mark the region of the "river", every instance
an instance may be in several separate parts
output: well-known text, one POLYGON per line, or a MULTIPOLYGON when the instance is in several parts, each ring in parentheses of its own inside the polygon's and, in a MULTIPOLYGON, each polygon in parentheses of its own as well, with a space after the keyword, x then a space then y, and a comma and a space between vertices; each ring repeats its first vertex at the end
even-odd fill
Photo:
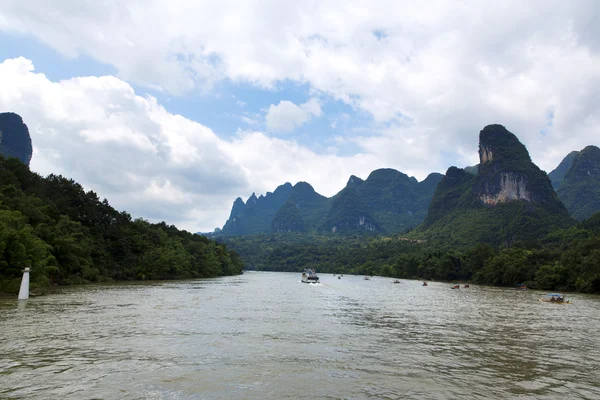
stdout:
POLYGON ((286 273, 249 272, 241 276, 195 281, 104 285, 63 288, 50 295, 23 301, 0 299, 0 399, 58 399, 346 399, 545 398, 600 398, 600 297, 572 294, 573 304, 565 305, 538 302, 541 292, 475 286, 453 291, 448 283, 431 283, 425 288, 417 280, 391 284, 391 279, 322 275, 318 285, 300 283, 300 274, 286 273))

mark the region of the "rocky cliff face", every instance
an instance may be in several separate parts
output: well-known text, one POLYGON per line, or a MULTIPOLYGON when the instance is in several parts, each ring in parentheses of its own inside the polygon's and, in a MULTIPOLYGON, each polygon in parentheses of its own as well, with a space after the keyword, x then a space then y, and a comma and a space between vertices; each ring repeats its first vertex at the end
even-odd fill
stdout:
POLYGON ((500 125, 492 125, 484 127, 479 136, 479 149, 480 163, 476 170, 472 169, 468 172, 452 166, 438 185, 425 221, 416 231, 424 233, 425 238, 442 240, 457 244, 470 244, 485 242, 508 245, 517 240, 534 240, 555 228, 568 226, 573 223, 562 204, 555 194, 548 176, 533 163, 526 149, 513 134, 500 125))
POLYGON ((0 113, 0 153, 6 157, 13 157, 18 159, 29 167, 32 156, 32 144, 28 129, 20 116, 14 113, 0 113))
POLYGON ((499 173, 499 186, 497 190, 490 190, 487 186, 485 192, 479 195, 479 199, 485 204, 494 206, 500 203, 516 200, 524 200, 528 202, 532 200, 531 194, 528 190, 527 183, 527 178, 521 175, 509 172, 499 173))
POLYGON ((500 125, 491 125, 484 128, 480 133, 480 141, 479 148, 480 162, 473 186, 474 193, 482 203, 491 206, 507 202, 520 200, 528 202, 538 202, 558 205, 558 201, 549 179, 546 174, 533 163, 525 147, 521 144, 516 136, 500 125))

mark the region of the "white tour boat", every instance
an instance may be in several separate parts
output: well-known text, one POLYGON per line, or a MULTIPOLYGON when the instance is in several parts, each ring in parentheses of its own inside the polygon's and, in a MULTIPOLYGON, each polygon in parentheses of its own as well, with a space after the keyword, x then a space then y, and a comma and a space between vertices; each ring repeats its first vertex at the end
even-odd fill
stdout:
POLYGON ((305 270, 302 275, 302 282, 305 283, 317 283, 319 282, 319 278, 316 273, 314 269, 305 269, 305 270))

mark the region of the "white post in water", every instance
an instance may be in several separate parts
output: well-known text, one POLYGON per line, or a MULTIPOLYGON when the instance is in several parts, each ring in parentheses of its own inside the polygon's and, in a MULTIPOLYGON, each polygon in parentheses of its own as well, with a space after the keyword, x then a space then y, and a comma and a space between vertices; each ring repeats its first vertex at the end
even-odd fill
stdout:
POLYGON ((29 283, 30 279, 29 275, 30 269, 25 267, 24 271, 18 297, 19 300, 25 300, 29 298, 29 283))

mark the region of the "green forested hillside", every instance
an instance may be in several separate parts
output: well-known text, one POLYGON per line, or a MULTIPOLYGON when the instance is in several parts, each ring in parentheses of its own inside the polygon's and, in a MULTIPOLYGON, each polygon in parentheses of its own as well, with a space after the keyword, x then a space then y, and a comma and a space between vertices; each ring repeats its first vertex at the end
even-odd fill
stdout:
POLYGON ((305 231, 305 226, 303 218, 299 211, 297 206, 292 201, 288 201, 280 208, 274 217, 272 223, 272 232, 301 232, 305 231))
POLYGON ((257 198, 254 192, 244 204, 242 198, 237 198, 234 202, 230 216, 223 227, 221 233, 227 235, 234 235, 251 234, 270 231, 273 218, 281 206, 285 204, 289 197, 292 190, 292 185, 288 182, 276 188, 273 193, 268 192, 265 196, 261 195, 257 198))
POLYGON ((570 162, 570 167, 564 174, 563 180, 557 190, 557 194, 568 210, 571 215, 578 220, 582 220, 589 217, 600 210, 600 148, 593 146, 588 146, 568 160, 572 153, 560 164, 562 164, 570 162))
POLYGON ((52 175, 45 178, 29 171, 28 167, 16 159, 6 159, 0 156, 0 292, 14 292, 18 290, 23 267, 31 267, 32 290, 42 290, 53 284, 68 284, 110 280, 178 279, 186 278, 209 277, 241 273, 242 263, 238 256, 221 244, 162 223, 152 224, 141 219, 133 219, 125 212, 120 212, 111 207, 106 199, 101 201, 93 191, 85 192, 81 185, 65 177, 52 175))
POLYGON ((393 169, 379 169, 372 172, 366 180, 356 186, 356 192, 358 196, 368 207, 374 219, 384 232, 393 233, 401 233, 420 224, 426 217, 428 208, 438 183, 443 178, 443 174, 433 173, 420 183, 414 178, 393 169))
POLYGON ((276 271, 300 271, 306 267, 315 268, 319 272, 350 274, 367 274, 410 279, 469 281, 475 283, 508 286, 524 283, 530 288, 600 293, 600 213, 574 227, 556 230, 546 236, 525 242, 515 242, 509 247, 480 244, 464 247, 447 246, 436 242, 417 243, 400 237, 366 236, 355 235, 343 237, 300 234, 276 234, 221 238, 228 246, 238 252, 248 268, 276 271))
POLYGON ((579 153, 578 151, 573 151, 567 155, 555 169, 548 174, 548 175, 555 190, 559 188, 564 180, 566 174, 572 166, 579 153))
POLYGON ((535 240, 559 228, 567 228, 575 223, 572 219, 554 191, 547 175, 532 162, 524 145, 520 143, 517 137, 500 125, 488 125, 480 133, 480 163, 475 174, 455 167, 450 167, 438 185, 430 205, 426 219, 410 236, 446 245, 463 246, 471 246, 481 243, 509 246, 514 242, 535 240))
POLYGON ((274 192, 257 198, 254 194, 244 203, 241 198, 237 198, 233 205, 230 215, 222 230, 216 232, 214 236, 237 236, 260 233, 268 233, 288 230, 297 231, 294 227, 298 222, 298 215, 288 208, 290 203, 295 206, 302 219, 303 231, 328 234, 381 233, 400 233, 412 229, 423 221, 437 185, 444 175, 432 172, 422 183, 394 169, 379 169, 372 172, 366 180, 351 175, 345 188, 330 198, 318 194, 311 185, 305 182, 299 182, 293 187, 288 183, 278 187, 274 192), (285 221, 285 216, 290 216, 293 220, 285 221))

